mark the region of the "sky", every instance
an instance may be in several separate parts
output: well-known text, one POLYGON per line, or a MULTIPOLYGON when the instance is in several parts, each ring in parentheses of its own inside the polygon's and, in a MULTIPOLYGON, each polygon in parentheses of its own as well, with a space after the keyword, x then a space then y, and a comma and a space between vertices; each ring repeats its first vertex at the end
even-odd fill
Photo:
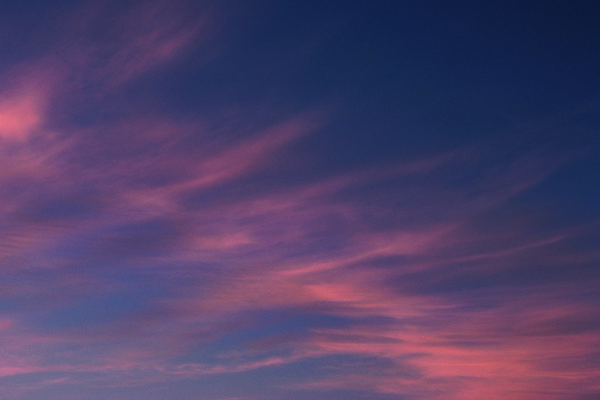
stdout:
POLYGON ((92 0, 0 1, 0 399, 5 400, 501 400, 600 399, 600 5, 594 1, 449 2, 445 1, 92 0))

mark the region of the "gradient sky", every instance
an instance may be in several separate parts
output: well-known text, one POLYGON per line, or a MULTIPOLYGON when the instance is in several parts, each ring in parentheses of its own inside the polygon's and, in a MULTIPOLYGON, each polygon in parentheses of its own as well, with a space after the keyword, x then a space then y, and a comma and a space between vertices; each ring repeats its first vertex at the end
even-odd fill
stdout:
POLYGON ((0 2, 0 400, 555 400, 600 399, 600 7, 597 1, 196 1, 27 0, 0 2))

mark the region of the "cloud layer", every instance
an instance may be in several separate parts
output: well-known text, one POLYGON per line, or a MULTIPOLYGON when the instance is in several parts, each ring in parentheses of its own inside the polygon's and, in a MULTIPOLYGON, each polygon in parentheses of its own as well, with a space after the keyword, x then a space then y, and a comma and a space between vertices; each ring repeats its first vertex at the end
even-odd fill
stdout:
MULTIPOLYGON (((483 133, 474 140, 457 140, 450 145, 399 151, 393 158, 383 147, 348 164, 347 155, 362 152, 352 138, 372 134, 361 125, 345 132, 353 117, 341 101, 312 101, 308 92, 292 100, 266 87, 264 97, 240 100, 242 88, 219 82, 223 96, 207 109, 189 98, 211 94, 200 90, 189 72, 214 76, 232 66, 229 54, 253 32, 246 20, 220 7, 179 2, 127 3, 122 10, 114 3, 79 3, 72 9, 51 14, 48 45, 1 69, 0 84, 0 259, 3 278, 0 282, 0 382, 6 399, 69 398, 254 400, 346 397, 350 399, 590 399, 600 394, 598 293, 599 231, 597 215, 585 208, 577 209, 577 196, 598 200, 593 190, 563 194, 564 182, 595 163, 598 147, 563 143, 572 131, 587 139, 594 106, 548 120, 533 117, 525 127, 513 125, 514 132, 496 137, 483 133), (172 91, 181 75, 188 76, 190 88, 175 96, 172 91), (184 100, 197 106, 177 107, 184 100)), ((321 56, 310 53, 299 62, 307 69, 321 56)), ((260 13, 233 2, 239 12, 260 13)), ((415 143, 401 138, 401 149, 415 143)), ((286 87, 273 76, 273 87, 286 87)), ((284 61, 265 59, 261 66, 284 61)))

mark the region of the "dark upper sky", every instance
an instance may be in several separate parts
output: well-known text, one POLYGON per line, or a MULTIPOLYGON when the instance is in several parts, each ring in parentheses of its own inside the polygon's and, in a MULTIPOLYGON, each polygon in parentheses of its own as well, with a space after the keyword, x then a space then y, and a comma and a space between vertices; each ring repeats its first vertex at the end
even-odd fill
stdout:
POLYGON ((323 400, 332 398, 390 400, 535 400, 599 398, 600 211, 600 6, 593 1, 464 2, 374 1, 74 1, 0 3, 0 348, 0 397, 13 400, 166 400, 323 400))

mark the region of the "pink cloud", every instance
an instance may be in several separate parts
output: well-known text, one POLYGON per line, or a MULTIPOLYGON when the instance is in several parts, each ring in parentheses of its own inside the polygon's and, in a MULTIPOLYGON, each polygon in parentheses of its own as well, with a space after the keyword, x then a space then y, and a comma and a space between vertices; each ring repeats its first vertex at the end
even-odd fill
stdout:
POLYGON ((200 163, 197 174, 200 176, 187 184, 196 188, 222 182, 250 173, 268 160, 274 152, 289 144, 295 139, 308 134, 315 130, 319 123, 313 115, 301 115, 282 122, 255 136, 245 139, 222 152, 200 163))
POLYGON ((53 88, 55 87, 58 79, 56 75, 57 71, 52 65, 46 65, 42 60, 38 63, 24 63, 0 76, 0 86, 2 90, 0 94, 0 146, 4 147, 10 144, 17 144, 25 142, 33 135, 46 135, 43 129, 47 119, 47 110, 53 88))
POLYGON ((15 96, 0 98, 0 138, 10 141, 24 141, 39 127, 43 119, 39 98, 35 95, 20 93, 15 96))
POLYGON ((215 29, 213 11, 207 6, 189 15, 182 12, 181 2, 150 1, 132 5, 123 5, 119 3, 107 3, 87 2, 62 23, 69 36, 76 37, 64 49, 63 63, 70 69, 70 82, 80 89, 92 84, 96 88, 94 95, 109 93, 125 83, 171 60, 183 52, 204 45, 215 29), (105 28, 105 16, 112 14, 110 30, 105 28), (114 15, 114 7, 119 7, 119 12, 114 15))
MULTIPOLYGON (((561 331, 560 321, 574 315, 581 319, 595 312, 569 302, 562 306, 534 294, 496 300, 503 305, 482 311, 465 310, 462 297, 411 289, 411 273, 429 273, 418 282, 423 290, 461 274, 473 280, 504 269, 503 261, 519 262, 534 252, 544 252, 573 238, 570 232, 553 232, 545 236, 525 237, 519 225, 502 233, 519 238, 516 245, 494 230, 488 237, 468 229, 472 219, 497 207, 547 177, 559 163, 537 153, 517 159, 506 171, 488 171, 470 187, 449 189, 443 180, 447 168, 475 169, 487 164, 466 150, 383 168, 379 167, 278 190, 266 189, 255 194, 197 207, 184 203, 191 192, 201 198, 217 188, 241 181, 276 165, 275 156, 324 125, 320 112, 295 115, 242 138, 224 137, 212 142, 211 137, 229 130, 209 131, 198 123, 185 124, 155 119, 128 121, 83 131, 67 128, 58 134, 46 132, 46 103, 53 93, 24 87, 0 98, 0 183, 28 182, 27 191, 3 194, 0 213, 13 218, 25 203, 23 221, 7 228, 0 250, 4 273, 46 267, 67 271, 41 291, 26 285, 3 293, 9 298, 14 292, 44 304, 44 310, 55 311, 82 297, 127 289, 127 283, 104 282, 84 268, 68 270, 52 251, 60 245, 76 254, 66 253, 83 266, 106 254, 143 275, 165 292, 148 302, 145 309, 101 324, 92 336, 89 330, 36 335, 15 320, 0 320, 0 338, 11 345, 0 370, 2 377, 37 372, 131 374, 118 382, 158 381, 178 377, 244 372, 318 358, 344 356, 372 358, 390 365, 385 374, 333 375, 305 386, 347 388, 356 385, 378 393, 450 399, 548 399, 563 395, 565 388, 593 387, 596 370, 576 367, 597 338, 594 333, 561 331), (231 323, 247 313, 280 309, 349 321, 343 328, 307 327, 305 337, 280 345, 288 353, 272 355, 268 344, 259 353, 240 344, 239 356, 218 364, 180 362, 176 359, 200 341, 209 345, 215 336, 242 334, 245 326, 231 323), (68 210, 81 199, 76 196, 71 203, 60 197, 76 186, 92 187, 104 195, 101 206, 82 217, 25 221, 39 204, 41 209, 53 195, 68 210), (366 224, 387 200, 397 202, 393 217, 414 215, 421 225, 393 224, 384 229, 366 224), (407 176, 416 181, 419 190, 370 197, 369 184, 402 188, 407 176), (130 258, 116 253, 132 249, 141 235, 152 243, 130 258), (156 219, 168 234, 143 236, 149 229, 143 222, 156 219), (57 362, 53 357, 65 347, 71 347, 71 363, 57 362), (181 145, 190 134, 201 138, 202 145, 190 150, 181 145), (365 198, 340 200, 340 192, 358 190, 365 198), (121 234, 121 228, 144 226, 144 233, 121 234), (374 262, 388 259, 388 269, 371 267, 374 262), (104 149, 93 138, 106 133, 104 149), (208 324, 218 333, 201 331, 208 324), (155 158, 139 148, 154 150, 155 158), (570 370, 559 366, 570 360, 570 370), (145 181, 158 176, 157 183, 145 181)), ((201 41, 204 23, 180 26, 181 16, 171 14, 163 21, 160 9, 140 8, 140 21, 134 21, 132 11, 119 20, 121 46, 81 49, 82 80, 118 86, 167 61, 201 41), (90 64, 97 52, 107 54, 100 66, 90 64)), ((597 252, 590 251, 584 261, 598 260, 597 252)), ((44 384, 63 384, 62 378, 44 384)), ((561 262, 575 261, 562 254, 561 262)))

